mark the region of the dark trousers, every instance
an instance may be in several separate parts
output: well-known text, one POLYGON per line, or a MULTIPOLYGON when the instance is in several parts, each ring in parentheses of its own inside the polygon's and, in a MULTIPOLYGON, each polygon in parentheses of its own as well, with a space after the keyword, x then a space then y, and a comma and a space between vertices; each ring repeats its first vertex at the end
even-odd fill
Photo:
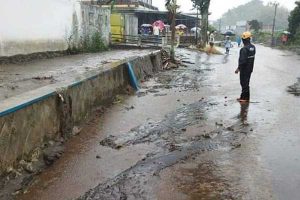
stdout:
POLYGON ((240 98, 241 99, 246 100, 250 100, 250 86, 249 88, 250 80, 252 72, 247 70, 241 70, 240 73, 240 83, 242 88, 242 92, 240 98))

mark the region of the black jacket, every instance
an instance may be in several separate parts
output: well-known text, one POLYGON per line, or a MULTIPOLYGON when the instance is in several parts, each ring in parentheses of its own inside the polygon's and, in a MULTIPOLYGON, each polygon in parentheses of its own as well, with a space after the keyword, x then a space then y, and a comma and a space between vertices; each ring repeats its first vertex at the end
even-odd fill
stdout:
POLYGON ((253 44, 249 44, 247 45, 246 45, 240 50, 239 65, 238 64, 240 72, 241 71, 245 71, 252 72, 253 70, 254 62, 255 58, 256 50, 255 46, 253 44))

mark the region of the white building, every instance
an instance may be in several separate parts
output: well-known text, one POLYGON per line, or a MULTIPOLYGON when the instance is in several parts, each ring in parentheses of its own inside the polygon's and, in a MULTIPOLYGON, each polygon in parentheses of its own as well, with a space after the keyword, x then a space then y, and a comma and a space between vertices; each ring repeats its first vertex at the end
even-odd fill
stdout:
POLYGON ((101 31, 102 36, 105 43, 108 43, 109 39, 110 25, 110 11, 111 10, 94 6, 83 5, 81 1, 75 0, 16 0, 12 1, 4 0, 0 0, 0 57, 7 56, 11 56, 21 54, 29 54, 38 52, 53 51, 60 51, 67 50, 71 39, 73 44, 78 42, 83 33, 89 33, 92 31, 101 31))

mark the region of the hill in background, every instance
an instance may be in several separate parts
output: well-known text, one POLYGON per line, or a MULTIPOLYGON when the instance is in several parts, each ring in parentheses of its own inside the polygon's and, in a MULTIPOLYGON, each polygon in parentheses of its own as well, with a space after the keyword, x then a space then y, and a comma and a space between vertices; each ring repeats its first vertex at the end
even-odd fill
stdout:
MULTIPOLYGON (((264 24, 262 25, 270 25, 273 23, 274 13, 275 8, 272 6, 264 5, 264 3, 260 0, 254 0, 248 3, 229 10, 223 15, 221 19, 222 21, 222 26, 229 26, 236 25, 236 22, 241 21, 250 21, 255 19, 264 24)), ((276 24, 276 30, 282 30, 287 28, 288 26, 288 19, 289 13, 290 13, 288 9, 282 6, 279 6, 277 11, 276 24)), ((215 24, 217 28, 219 25, 215 24)))

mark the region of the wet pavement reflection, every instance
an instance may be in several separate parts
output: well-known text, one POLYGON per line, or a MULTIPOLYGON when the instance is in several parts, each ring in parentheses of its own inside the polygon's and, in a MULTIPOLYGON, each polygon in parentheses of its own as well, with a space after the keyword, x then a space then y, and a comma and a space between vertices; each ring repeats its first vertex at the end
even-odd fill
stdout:
POLYGON ((154 199, 165 200, 232 199, 259 200, 280 199, 298 199, 300 183, 299 171, 300 165, 299 121, 300 105, 299 98, 288 93, 287 89, 300 77, 300 69, 296 67, 300 65, 299 57, 295 54, 284 58, 281 51, 258 46, 259 53, 251 82, 252 102, 239 104, 235 99, 240 93, 239 77, 234 74, 239 48, 233 48, 230 55, 209 55, 179 48, 177 53, 178 57, 191 63, 172 71, 163 71, 147 82, 143 83, 141 91, 136 96, 124 96, 122 101, 114 105, 92 124, 86 126, 80 140, 75 138, 66 144, 69 149, 52 169, 40 175, 38 185, 47 185, 41 188, 37 185, 31 186, 27 194, 19 196, 18 200, 51 199, 60 200, 77 198, 81 195, 80 200, 93 199, 154 199), (96 159, 96 155, 100 155, 100 159, 96 159))
POLYGON ((247 125, 247 120, 249 108, 250 104, 246 102, 247 103, 240 103, 241 108, 240 113, 238 117, 243 125, 247 125))

